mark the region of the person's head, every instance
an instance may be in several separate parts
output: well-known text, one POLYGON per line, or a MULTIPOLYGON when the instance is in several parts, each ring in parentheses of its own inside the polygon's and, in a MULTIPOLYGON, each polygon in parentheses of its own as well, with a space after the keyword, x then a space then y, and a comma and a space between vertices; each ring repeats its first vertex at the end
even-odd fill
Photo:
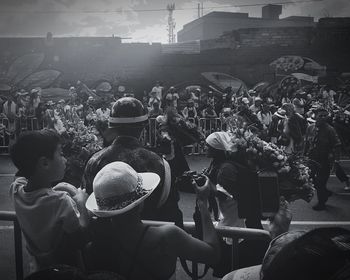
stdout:
POLYGON ((241 100, 241 104, 239 105, 241 105, 248 108, 249 104, 249 99, 247 97, 243 97, 241 100))
POLYGON ((110 115, 108 126, 110 130, 114 132, 115 136, 119 136, 123 135, 132 136, 139 138, 143 129, 148 121, 148 114, 142 103, 138 99, 131 97, 124 97, 119 99, 113 104, 110 115))
POLYGON ((220 158, 225 158, 226 152, 231 150, 231 148, 232 144, 230 135, 226 132, 222 131, 221 132, 217 132, 211 133, 206 139, 207 155, 208 156, 206 157, 219 159, 220 158))
POLYGON ((264 103, 260 106, 263 106, 261 107, 263 112, 266 113, 268 113, 270 109, 270 105, 266 103, 264 103))
POLYGON ((324 108, 323 109, 322 107, 317 109, 313 112, 315 113, 316 126, 320 126, 326 123, 328 119, 329 115, 328 111, 324 108))
POLYGON ((315 279, 320 280, 345 280, 350 279, 350 231, 342 228, 316 228, 308 232, 304 231, 293 231, 282 234, 272 240, 263 260, 261 265, 244 268, 237 271, 232 278, 222 278, 225 279, 239 280, 244 275, 246 280, 273 280, 277 279, 290 280, 311 280, 315 279))
POLYGON ((254 101, 254 103, 256 107, 260 107, 262 103, 262 99, 260 97, 256 97, 254 101))
POLYGON ((293 104, 291 103, 284 103, 281 108, 285 110, 286 112, 287 117, 288 117, 292 116, 295 112, 295 108, 293 104))
MULTIPOLYGON (((314 279, 321 280, 341 280, 350 279, 350 231, 340 228, 319 228, 300 235, 283 245, 269 262, 262 265, 261 274, 261 280, 271 280, 276 279, 293 280, 291 279, 306 280, 314 279)), ((283 235, 276 238, 281 239, 283 235)))
POLYGON ((106 217, 118 218, 125 215, 137 218, 138 208, 142 203, 154 190, 160 182, 160 178, 158 174, 150 172, 138 173, 128 164, 120 161, 115 161, 104 166, 96 175, 93 181, 93 192, 89 197, 86 203, 86 208, 98 217, 106 217))
POLYGON ((172 85, 169 89, 170 94, 171 93, 175 93, 176 91, 175 87, 173 86, 172 85))
POLYGON ((38 176, 42 175, 46 179, 51 182, 59 181, 63 178, 65 170, 66 160, 62 155, 61 139, 57 132, 52 130, 44 129, 39 131, 30 131, 22 133, 10 150, 11 159, 18 170, 16 175, 25 177, 29 179, 34 176, 38 176))
POLYGON ((190 108, 194 107, 194 101, 195 100, 191 99, 189 101, 188 99, 187 106, 187 107, 191 107, 190 108))

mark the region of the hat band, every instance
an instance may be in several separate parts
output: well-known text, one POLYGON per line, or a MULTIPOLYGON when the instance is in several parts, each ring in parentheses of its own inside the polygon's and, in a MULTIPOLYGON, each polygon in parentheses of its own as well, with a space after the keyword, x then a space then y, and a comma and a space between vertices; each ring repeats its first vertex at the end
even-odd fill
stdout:
POLYGON ((133 123, 145 121, 148 119, 148 115, 142 115, 144 116, 132 117, 109 117, 109 123, 119 124, 124 123, 133 123))
POLYGON ((136 187, 134 191, 120 195, 116 195, 111 197, 101 198, 96 196, 96 200, 99 210, 109 211, 114 210, 118 210, 124 208, 140 198, 148 193, 150 191, 141 187, 142 183, 142 181, 141 177, 138 177, 137 187, 136 187))

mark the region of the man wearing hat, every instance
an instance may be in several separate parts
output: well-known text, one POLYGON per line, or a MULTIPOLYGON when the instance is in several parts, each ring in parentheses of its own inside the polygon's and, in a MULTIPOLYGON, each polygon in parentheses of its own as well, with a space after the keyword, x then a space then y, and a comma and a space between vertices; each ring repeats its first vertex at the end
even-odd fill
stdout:
POLYGON ((178 207, 178 193, 172 188, 172 184, 169 164, 163 159, 156 154, 144 148, 138 140, 144 128, 148 121, 148 114, 140 101, 132 97, 124 97, 117 100, 112 107, 111 114, 108 121, 108 137, 107 142, 112 141, 111 145, 94 154, 88 162, 86 166, 83 178, 83 188, 86 188, 88 193, 92 193, 92 183, 96 174, 107 164, 116 161, 122 161, 129 164, 138 172, 152 172, 156 173, 160 176, 161 180, 157 188, 146 202, 143 209, 142 214, 142 219, 170 221, 174 221, 178 224, 182 224, 182 214, 178 207))
POLYGON ((305 150, 310 159, 317 163, 318 167, 315 170, 314 184, 317 191, 318 203, 312 208, 317 211, 326 210, 326 203, 329 197, 332 193, 326 188, 329 177, 333 161, 339 159, 339 150, 341 143, 334 128, 328 124, 327 120, 329 116, 328 112, 324 107, 320 107, 314 110, 316 122, 309 127, 306 137, 308 141, 305 150))
POLYGON ((272 116, 272 120, 269 126, 268 131, 268 138, 269 136, 271 142, 275 144, 278 143, 282 135, 284 127, 284 123, 287 118, 285 109, 279 108, 272 116))

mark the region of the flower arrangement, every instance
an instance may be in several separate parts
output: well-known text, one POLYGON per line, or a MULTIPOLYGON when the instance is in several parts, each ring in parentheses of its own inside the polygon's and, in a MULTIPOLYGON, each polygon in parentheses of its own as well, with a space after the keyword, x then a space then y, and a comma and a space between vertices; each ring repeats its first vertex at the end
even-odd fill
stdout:
POLYGON ((69 183, 75 186, 80 186, 81 180, 87 160, 96 152, 102 149, 102 143, 103 141, 95 127, 91 125, 89 126, 84 125, 84 123, 79 117, 68 120, 63 116, 61 115, 61 120, 65 129, 60 133, 63 140, 63 153, 67 160, 66 167, 66 171, 64 180, 69 183))
POLYGON ((313 198, 314 190, 311 174, 311 170, 307 165, 307 159, 285 154, 283 149, 274 144, 262 140, 252 132, 249 129, 243 121, 238 116, 234 116, 229 120, 229 125, 232 144, 231 147, 230 152, 239 152, 244 155, 248 165, 254 167, 257 172, 267 170, 276 172, 278 175, 280 190, 280 194, 284 196, 289 201, 298 199, 302 199, 308 202, 313 198))

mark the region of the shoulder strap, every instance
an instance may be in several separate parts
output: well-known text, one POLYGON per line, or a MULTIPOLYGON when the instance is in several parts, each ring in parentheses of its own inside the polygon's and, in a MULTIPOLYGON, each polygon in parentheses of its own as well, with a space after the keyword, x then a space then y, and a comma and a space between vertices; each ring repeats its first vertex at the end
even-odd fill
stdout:
POLYGON ((130 279, 131 273, 133 272, 137 257, 139 253, 139 250, 142 244, 142 242, 144 239, 146 233, 150 226, 146 226, 143 230, 143 231, 138 241, 133 255, 132 256, 131 261, 131 265, 128 271, 126 279, 130 279))
POLYGON ((161 207, 166 201, 168 198, 170 192, 171 184, 171 170, 168 162, 163 158, 162 158, 164 169, 164 179, 162 191, 161 196, 158 203, 157 208, 161 207))

